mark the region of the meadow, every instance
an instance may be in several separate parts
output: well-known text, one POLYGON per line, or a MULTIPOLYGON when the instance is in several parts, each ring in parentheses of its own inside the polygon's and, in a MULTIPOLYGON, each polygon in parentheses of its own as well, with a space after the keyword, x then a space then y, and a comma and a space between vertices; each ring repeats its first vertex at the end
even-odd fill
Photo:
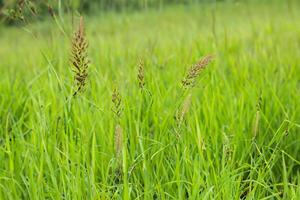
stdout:
POLYGON ((73 36, 80 23, 80 14, 62 15, 26 25, 9 27, 0 25, 0 199, 207 199, 300 199, 300 11, 300 4, 295 1, 275 1, 227 2, 167 6, 161 9, 151 9, 127 13, 105 12, 83 16, 85 38, 89 45, 85 57, 89 61, 84 87, 75 96, 76 82, 72 68, 72 46, 73 36), (184 84, 185 79, 191 72, 191 68, 206 59, 210 59, 193 78, 193 85, 184 84))

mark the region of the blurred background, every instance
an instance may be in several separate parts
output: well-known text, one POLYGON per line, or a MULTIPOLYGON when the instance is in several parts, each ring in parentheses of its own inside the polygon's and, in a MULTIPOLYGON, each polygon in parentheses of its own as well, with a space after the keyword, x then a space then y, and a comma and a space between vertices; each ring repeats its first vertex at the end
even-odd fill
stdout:
MULTIPOLYGON (((25 20, 32 20, 34 16, 34 18, 39 20, 44 18, 48 14, 52 15, 56 12, 61 14, 63 13, 78 12, 82 14, 98 14, 104 11, 127 12, 135 11, 140 10, 146 10, 150 8, 161 9, 169 5, 180 4, 192 4, 224 2, 236 3, 241 2, 251 2, 255 1, 260 2, 269 2, 265 0, 263 1, 251 0, 245 1, 233 0, 0 0, 0 19, 2 23, 9 24, 16 24, 16 19, 25 20)), ((285 0, 288 4, 294 0, 285 0)))

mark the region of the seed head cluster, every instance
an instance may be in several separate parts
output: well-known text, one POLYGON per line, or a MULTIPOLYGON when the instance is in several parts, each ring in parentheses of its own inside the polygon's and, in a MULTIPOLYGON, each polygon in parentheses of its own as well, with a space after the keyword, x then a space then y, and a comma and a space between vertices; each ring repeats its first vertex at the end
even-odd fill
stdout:
POLYGON ((85 35, 84 28, 83 19, 81 16, 78 30, 74 33, 74 36, 72 41, 71 60, 70 58, 72 69, 74 73, 74 77, 76 85, 76 88, 74 94, 73 92, 73 96, 76 96, 79 92, 83 91, 86 84, 88 73, 88 69, 90 61, 89 61, 87 53, 88 44, 85 35))
POLYGON ((212 55, 208 55, 208 56, 203 57, 199 62, 194 65, 188 70, 187 74, 184 79, 183 78, 182 84, 184 88, 189 88, 194 87, 195 81, 196 79, 199 75, 213 59, 213 57, 212 55))

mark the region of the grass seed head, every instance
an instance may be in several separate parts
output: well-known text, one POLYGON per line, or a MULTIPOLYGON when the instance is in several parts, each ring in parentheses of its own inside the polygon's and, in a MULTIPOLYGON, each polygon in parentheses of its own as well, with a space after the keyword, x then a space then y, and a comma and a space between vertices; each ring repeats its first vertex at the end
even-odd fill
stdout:
POLYGON ((72 42, 71 59, 70 59, 72 67, 72 71, 74 72, 74 77, 76 85, 76 89, 74 93, 73 92, 73 96, 76 96, 79 92, 83 91, 86 84, 88 73, 88 69, 90 61, 89 61, 87 52, 88 44, 87 40, 86 39, 84 29, 83 19, 81 16, 80 21, 80 23, 78 29, 74 34, 74 36, 72 42))
POLYGON ((114 136, 115 142, 115 147, 116 157, 119 158, 122 153, 123 144, 122 140, 123 142, 123 131, 122 127, 118 124, 115 128, 115 138, 114 136))
POLYGON ((121 115, 122 111, 121 104, 121 100, 122 102, 121 97, 119 91, 117 88, 115 88, 112 95, 112 101, 114 105, 114 108, 112 109, 115 114, 117 117, 119 119, 121 115))
POLYGON ((19 20, 23 21, 25 20, 24 13, 25 2, 26 4, 25 0, 21 0, 17 1, 16 7, 12 9, 10 9, 8 14, 7 17, 13 20, 19 20))
POLYGON ((253 138, 257 138, 256 137, 259 132, 259 127, 260 115, 262 104, 262 94, 260 94, 260 95, 257 102, 256 107, 256 113, 254 125, 253 136, 253 138))
POLYGON ((138 72, 137 77, 139 85, 139 88, 142 89, 144 88, 145 84, 144 68, 144 60, 142 59, 140 59, 138 65, 138 72))
POLYGON ((182 123, 184 119, 190 108, 191 104, 191 94, 189 94, 185 99, 182 104, 181 108, 177 113, 176 120, 179 127, 182 123))
POLYGON ((212 55, 208 55, 208 56, 203 57, 199 62, 194 65, 188 70, 187 74, 184 79, 183 78, 182 84, 184 88, 190 88, 194 86, 195 82, 196 79, 199 75, 207 66, 213 59, 213 57, 212 55))

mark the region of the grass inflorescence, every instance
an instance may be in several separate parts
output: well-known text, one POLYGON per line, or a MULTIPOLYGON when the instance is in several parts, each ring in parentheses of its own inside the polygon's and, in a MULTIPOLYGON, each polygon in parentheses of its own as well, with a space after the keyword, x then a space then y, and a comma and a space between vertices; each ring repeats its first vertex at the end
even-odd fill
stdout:
POLYGON ((88 69, 90 61, 88 58, 87 50, 88 46, 88 43, 85 36, 84 26, 83 21, 83 17, 81 17, 78 29, 74 34, 74 36, 72 42, 71 59, 70 59, 72 67, 72 71, 74 72, 74 77, 76 85, 76 88, 72 96, 76 96, 79 92, 83 91, 86 84, 88 73, 88 69))
POLYGON ((182 81, 182 84, 184 88, 187 88, 194 87, 196 79, 199 75, 208 65, 213 59, 213 56, 211 55, 207 55, 209 56, 206 56, 201 59, 189 69, 185 77, 182 81))

